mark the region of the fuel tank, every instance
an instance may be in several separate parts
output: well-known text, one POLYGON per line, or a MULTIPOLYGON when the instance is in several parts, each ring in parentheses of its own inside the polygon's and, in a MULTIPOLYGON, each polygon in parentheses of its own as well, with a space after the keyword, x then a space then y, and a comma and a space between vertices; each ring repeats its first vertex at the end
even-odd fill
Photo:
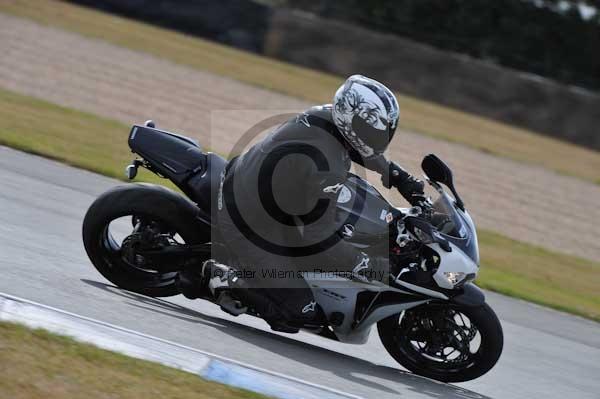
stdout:
POLYGON ((338 195, 337 202, 336 221, 341 226, 340 233, 345 239, 351 242, 368 246, 383 242, 388 243, 389 225, 392 221, 396 211, 390 204, 370 183, 355 175, 350 173, 348 178, 338 195))

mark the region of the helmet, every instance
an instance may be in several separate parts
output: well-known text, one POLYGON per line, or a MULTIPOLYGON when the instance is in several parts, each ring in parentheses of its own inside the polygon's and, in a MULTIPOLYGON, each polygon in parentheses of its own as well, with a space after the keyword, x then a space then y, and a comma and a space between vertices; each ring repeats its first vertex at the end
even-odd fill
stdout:
POLYGON ((352 75, 346 81, 336 92, 333 103, 332 115, 335 124, 350 145, 364 158, 368 158, 382 154, 386 149, 394 134, 399 121, 399 107, 395 96, 385 85, 372 79, 359 75, 352 75))

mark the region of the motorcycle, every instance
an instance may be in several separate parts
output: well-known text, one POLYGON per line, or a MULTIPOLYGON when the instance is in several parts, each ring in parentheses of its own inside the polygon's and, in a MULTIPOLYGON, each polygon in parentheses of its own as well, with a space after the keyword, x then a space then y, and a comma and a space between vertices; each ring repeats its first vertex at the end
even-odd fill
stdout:
MULTIPOLYGON (((451 168, 432 153, 423 159, 422 168, 429 183, 439 196, 431 205, 431 211, 424 213, 419 207, 395 208, 367 181, 351 173, 338 197, 337 209, 341 218, 352 221, 339 232, 343 237, 365 252, 383 240, 389 240, 390 277, 388 283, 368 280, 357 275, 341 276, 315 272, 304 275, 327 318, 323 325, 304 325, 303 330, 344 343, 365 344, 375 323, 383 346, 397 362, 414 373, 444 382, 460 382, 475 379, 489 371, 499 359, 503 346, 503 331, 497 316, 485 300, 483 292, 473 284, 479 269, 479 254, 475 225, 455 187, 451 168)), ((195 141, 180 135, 157 129, 150 120, 144 125, 134 125, 127 140, 132 152, 140 156, 125 170, 129 179, 135 179, 139 167, 145 168, 175 184, 185 195, 159 185, 140 183, 118 186, 99 196, 88 209, 83 224, 83 242, 90 260, 99 272, 118 287, 153 297, 166 297, 180 294, 179 273, 191 264, 199 265, 211 258, 212 199, 216 198, 227 161, 215 153, 203 151, 195 141), (112 226, 114 221, 127 219, 127 227, 120 226, 123 239, 117 237, 112 226)), ((217 299, 208 292, 201 298, 218 304, 217 299)), ((245 313, 260 317, 250 306, 245 313)))

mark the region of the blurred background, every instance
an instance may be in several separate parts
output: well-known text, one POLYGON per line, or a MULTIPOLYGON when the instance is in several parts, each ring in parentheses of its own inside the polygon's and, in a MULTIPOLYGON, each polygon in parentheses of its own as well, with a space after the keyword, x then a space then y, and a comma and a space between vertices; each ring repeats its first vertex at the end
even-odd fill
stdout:
POLYGON ((79 3, 202 37, 292 63, 343 76, 359 71, 374 76, 403 93, 527 128, 596 149, 600 149, 600 135, 596 134, 600 119, 600 101, 597 93, 600 88, 600 17, 596 1, 566 0, 487 0, 479 1, 457 0, 345 1, 325 0, 199 1, 177 0, 156 1, 124 0, 74 0, 79 3))
MULTIPOLYGON (((401 107, 401 130, 390 147, 389 156, 418 175, 420 159, 428 153, 437 153, 454 169, 459 189, 480 228, 482 267, 477 283, 484 288, 594 320, 600 321, 600 79, 600 3, 592 0, 345 0, 218 0, 0 0, 0 144, 1 204, 14 212, 0 212, 0 234, 0 267, 8 270, 18 257, 22 267, 0 289, 58 305, 78 306, 65 292, 52 296, 54 275, 72 284, 74 297, 91 288, 80 283, 82 273, 93 272, 77 242, 82 215, 94 196, 123 179, 123 168, 133 159, 126 142, 130 126, 153 118, 159 127, 193 137, 210 150, 227 155, 243 132, 267 116, 284 112, 299 112, 315 104, 330 103, 336 89, 348 75, 358 73, 377 79, 395 90, 401 107), (92 184, 73 178, 60 166, 31 170, 27 160, 6 147, 49 158, 111 178, 90 177, 92 184), (20 233, 23 217, 40 226, 63 225, 62 234, 20 233), (31 276, 55 248, 60 248, 46 279, 33 280, 31 276), (34 251, 23 241, 48 242, 34 251), (53 216, 31 216, 46 207, 53 216), (64 236, 75 242, 61 248, 64 236), (39 202, 21 199, 22 191, 39 202), (24 177, 38 180, 23 185, 24 177), (51 181, 52 188, 36 185, 51 181)), ((528 309, 522 313, 500 312, 506 321, 527 323, 536 311, 528 309)), ((473 388, 502 392, 502 384, 490 388, 474 383, 473 388)), ((519 374, 522 382, 537 378, 533 371, 519 374)), ((552 332, 560 327, 551 321, 541 329, 552 332)), ((141 173, 140 180, 160 182, 156 177, 141 173)), ((600 349, 600 341, 588 338, 584 343, 600 349)), ((585 397, 590 391, 570 392, 572 397, 585 397)), ((569 325, 564 331, 574 332, 580 328, 569 325)), ((556 378, 569 373, 556 370, 556 378)), ((504 309, 521 306, 513 302, 504 309)))

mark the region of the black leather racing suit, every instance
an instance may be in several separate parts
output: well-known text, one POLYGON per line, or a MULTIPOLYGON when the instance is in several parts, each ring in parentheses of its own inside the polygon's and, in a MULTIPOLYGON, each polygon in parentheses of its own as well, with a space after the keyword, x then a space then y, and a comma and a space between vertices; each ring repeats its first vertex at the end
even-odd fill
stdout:
MULTIPOLYGON (((256 289, 269 298, 276 309, 264 309, 260 312, 268 319, 270 313, 283 315, 286 319, 302 322, 314 317, 313 295, 299 271, 328 271, 333 272, 352 271, 367 256, 339 236, 340 222, 336 220, 336 202, 346 180, 352 161, 382 174, 385 187, 395 185, 406 198, 413 202, 422 197, 423 185, 395 164, 386 162, 382 157, 373 162, 366 162, 350 148, 333 123, 330 105, 312 108, 284 123, 242 155, 229 163, 217 202, 219 227, 227 248, 234 252, 238 260, 237 267, 244 270, 243 287, 256 289)), ((387 265, 385 253, 380 256, 367 258, 367 264, 381 276, 387 265)))

